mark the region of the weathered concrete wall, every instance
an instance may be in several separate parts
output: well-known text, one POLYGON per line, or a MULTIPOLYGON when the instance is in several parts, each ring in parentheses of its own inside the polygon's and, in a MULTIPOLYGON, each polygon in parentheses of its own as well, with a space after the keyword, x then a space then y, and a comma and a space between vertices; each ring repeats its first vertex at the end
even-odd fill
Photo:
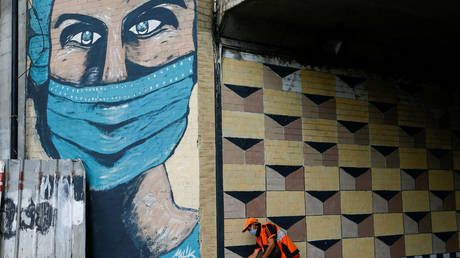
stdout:
MULTIPOLYGON (((2 33, 2 37, 0 37, 0 158, 8 158, 10 155, 10 126, 11 88, 11 48, 12 44, 11 39, 11 1, 3 0, 0 3, 0 30, 2 33)), ((24 158, 24 140, 25 109, 24 111, 25 103, 26 65, 26 10, 27 0, 18 0, 18 73, 19 77, 18 88, 18 93, 19 97, 18 102, 18 158, 24 158)))
POLYGON ((6 159, 10 157, 10 111, 11 69, 11 1, 2 0, 0 3, 0 30, 2 34, 0 38, 0 158, 6 159))
POLYGON ((253 217, 279 225, 296 244, 302 257, 395 257, 456 252, 460 250, 459 238, 460 218, 456 212, 460 207, 460 133, 458 91, 437 86, 410 85, 360 77, 351 77, 290 67, 282 63, 253 57, 251 61, 243 54, 224 57, 222 67, 222 142, 223 170, 225 249, 226 257, 247 257, 254 249, 255 237, 241 233, 246 217, 253 217))
POLYGON ((151 1, 146 0, 112 1, 35 0, 30 8, 28 57, 30 64, 26 117, 26 157, 31 158, 81 158, 84 162, 90 187, 88 207, 88 256, 96 257, 200 257, 199 236, 199 177, 200 164, 198 142, 199 118, 198 113, 196 6, 195 0, 151 1))

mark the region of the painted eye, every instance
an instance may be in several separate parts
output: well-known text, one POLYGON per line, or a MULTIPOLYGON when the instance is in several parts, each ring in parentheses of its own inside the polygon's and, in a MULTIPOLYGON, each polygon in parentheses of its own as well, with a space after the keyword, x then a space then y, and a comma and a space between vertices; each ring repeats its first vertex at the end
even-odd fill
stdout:
POLYGON ((132 26, 129 30, 130 31, 134 34, 137 35, 144 35, 150 33, 155 30, 160 26, 161 22, 157 20, 147 20, 149 21, 144 21, 132 26))
POLYGON ((80 32, 74 35, 70 40, 78 43, 82 45, 87 46, 94 44, 101 36, 101 35, 95 32, 89 31, 82 31, 84 32, 80 32))

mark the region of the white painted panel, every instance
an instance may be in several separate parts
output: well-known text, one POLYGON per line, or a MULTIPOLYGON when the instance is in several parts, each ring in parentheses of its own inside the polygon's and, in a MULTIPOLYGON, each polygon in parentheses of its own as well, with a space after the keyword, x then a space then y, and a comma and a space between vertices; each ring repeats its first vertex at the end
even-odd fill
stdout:
POLYGON ((26 160, 24 163, 23 186, 20 214, 18 253, 18 257, 25 258, 31 258, 36 257, 36 250, 35 246, 37 241, 35 220, 36 218, 36 204, 38 203, 39 189, 40 160, 26 160))
POLYGON ((9 160, 8 165, 6 171, 6 182, 5 186, 6 190, 3 208, 1 222, 2 220, 2 242, 0 248, 0 256, 7 258, 13 258, 17 257, 18 225, 18 205, 20 205, 20 199, 19 182, 21 167, 21 162, 17 160, 9 160))
POLYGON ((55 251, 56 257, 71 257, 72 221, 72 206, 73 192, 71 188, 72 180, 72 169, 73 165, 72 161, 67 159, 68 160, 59 160, 58 165, 58 171, 59 173, 56 181, 57 183, 57 214, 56 219, 55 242, 55 251))
POLYGON ((54 254, 55 249, 54 246, 55 222, 56 192, 55 173, 57 169, 57 160, 48 160, 46 161, 41 161, 42 173, 41 173, 39 193, 39 201, 37 207, 37 237, 37 257, 42 258, 48 258, 55 257, 54 254))

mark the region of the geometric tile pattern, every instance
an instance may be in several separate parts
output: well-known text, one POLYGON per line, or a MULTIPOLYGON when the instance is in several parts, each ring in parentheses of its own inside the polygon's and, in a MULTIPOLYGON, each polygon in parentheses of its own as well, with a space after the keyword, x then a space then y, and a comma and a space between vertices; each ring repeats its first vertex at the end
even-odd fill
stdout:
POLYGON ((448 93, 443 93, 429 86, 418 86, 385 82, 378 80, 310 71, 270 64, 233 61, 226 67, 221 89, 222 117, 222 155, 224 167, 224 237, 226 257, 246 257, 254 250, 254 237, 239 233, 245 218, 250 216, 274 223, 281 227, 298 246, 302 257, 410 257, 434 254, 454 254, 459 250, 460 210, 460 124, 458 117, 448 112, 460 108, 446 106, 455 102, 429 99, 431 95, 450 97, 448 93))

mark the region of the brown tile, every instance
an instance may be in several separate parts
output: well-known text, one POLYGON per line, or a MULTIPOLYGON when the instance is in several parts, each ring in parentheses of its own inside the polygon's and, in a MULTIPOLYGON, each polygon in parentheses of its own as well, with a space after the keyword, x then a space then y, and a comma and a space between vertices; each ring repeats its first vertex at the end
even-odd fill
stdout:
POLYGON ((328 249, 325 252, 325 258, 333 258, 342 257, 342 248, 341 241, 339 241, 333 245, 328 249))
POLYGON ((415 179, 415 189, 418 190, 427 190, 428 188, 428 173, 429 172, 425 171, 420 176, 415 179))
POLYGON ((265 217, 266 215, 266 193, 262 193, 261 195, 252 200, 246 204, 246 217, 265 217))
POLYGON ((338 150, 337 145, 334 146, 324 152, 323 153, 322 158, 323 160, 322 165, 327 166, 338 166, 338 150))
POLYGON ((405 255, 405 243, 404 236, 403 236, 395 242, 390 248, 390 253, 391 257, 401 257, 405 255))
POLYGON ((319 105, 319 113, 318 118, 322 119, 335 120, 336 120, 336 102, 334 98, 331 99, 319 105))
POLYGON ((239 111, 244 111, 244 99, 231 90, 226 86, 224 85, 222 88, 222 93, 221 91, 222 97, 222 109, 224 110, 239 111))
POLYGON ((290 227, 287 232, 292 241, 306 241, 306 221, 304 217, 303 219, 302 219, 290 227))
POLYGON ((263 113, 263 90, 258 90, 244 99, 244 111, 247 112, 259 113, 263 113))
POLYGON ((262 141, 249 148, 245 153, 245 163, 248 164, 258 164, 262 165, 265 163, 264 156, 264 142, 262 141))
POLYGON ((419 233, 426 233, 431 232, 431 215, 428 213, 424 218, 419 221, 418 226, 419 233))
POLYGON ((227 139, 223 138, 223 163, 226 164, 244 164, 244 155, 245 155, 243 150, 242 150, 227 139))
POLYGON ((454 233, 454 235, 447 240, 446 243, 446 252, 454 252, 458 251, 458 233, 454 233))
POLYGON ((373 216, 371 215, 365 219, 360 223, 358 225, 358 235, 359 237, 372 236, 374 235, 374 232, 373 227, 374 229, 373 220, 373 216))
POLYGON ((393 152, 394 153, 389 154, 386 158, 386 167, 389 168, 400 168, 400 162, 399 149, 398 149, 393 152))
POLYGON ((263 66, 263 78, 264 88, 267 89, 282 90, 282 81, 281 77, 280 77, 266 66, 263 66))
POLYGON ((340 192, 338 192, 324 202, 323 205, 323 214, 326 215, 331 215, 340 214, 341 210, 340 203, 340 192))
POLYGON ((298 171, 293 172, 286 177, 285 180, 285 189, 288 190, 304 190, 305 188, 305 184, 303 167, 302 167, 297 170, 298 171))
POLYGON ((371 173, 372 172, 368 171, 364 173, 357 178, 356 179, 356 186, 355 190, 371 190, 372 188, 372 182, 371 173))
POLYGON ((302 121, 300 118, 292 122, 284 127, 284 140, 298 141, 302 141, 302 121))
POLYGON ((278 140, 284 140, 284 128, 271 118, 265 115, 264 121, 265 133, 265 139, 278 140))
POLYGON ((392 199, 388 201, 388 212, 402 212, 402 195, 400 191, 399 193, 395 195, 392 199))
POLYGON ((354 144, 363 145, 368 145, 369 143, 369 131, 368 124, 361 129, 355 132, 354 137, 354 144))
POLYGON ((446 210, 450 211, 451 210, 456 210, 455 195, 453 191, 443 200, 443 209, 446 210))

